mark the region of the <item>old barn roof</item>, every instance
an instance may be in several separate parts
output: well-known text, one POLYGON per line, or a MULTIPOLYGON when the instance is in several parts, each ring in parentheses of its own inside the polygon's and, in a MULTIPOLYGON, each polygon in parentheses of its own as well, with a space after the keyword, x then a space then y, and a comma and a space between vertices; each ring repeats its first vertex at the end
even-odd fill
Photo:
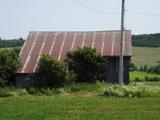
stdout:
MULTIPOLYGON (((97 31, 93 32, 30 32, 27 39, 24 44, 20 53, 20 60, 22 64, 22 66, 18 71, 18 73, 34 73, 37 67, 39 59, 42 54, 48 54, 55 57, 58 61, 59 60, 63 61, 68 51, 75 50, 76 48, 89 47, 96 48, 97 52, 105 56, 119 56, 120 52, 119 51, 120 31, 97 31)), ((131 31, 127 30, 129 31, 125 31, 124 51, 124 55, 127 56, 131 56, 131 31)))

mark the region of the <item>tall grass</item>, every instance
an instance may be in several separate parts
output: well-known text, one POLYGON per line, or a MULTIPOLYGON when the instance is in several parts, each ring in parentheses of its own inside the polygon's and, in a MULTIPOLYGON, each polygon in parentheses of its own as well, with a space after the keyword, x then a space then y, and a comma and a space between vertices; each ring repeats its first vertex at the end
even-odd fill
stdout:
POLYGON ((31 95, 34 96, 51 96, 64 95, 62 96, 71 95, 92 95, 97 96, 101 95, 119 97, 140 97, 147 96, 160 95, 160 88, 159 86, 160 84, 155 85, 155 82, 154 84, 150 83, 144 84, 142 82, 140 83, 134 83, 127 85, 115 85, 107 84, 103 82, 98 82, 95 84, 77 84, 65 85, 64 87, 58 88, 42 88, 40 89, 34 88, 20 89, 12 87, 10 88, 0 88, 0 97, 4 97, 21 96, 31 95))
POLYGON ((19 96, 23 96, 28 94, 29 93, 25 90, 27 89, 19 89, 12 87, 7 87, 3 88, 0 88, 0 97, 6 97, 19 96))

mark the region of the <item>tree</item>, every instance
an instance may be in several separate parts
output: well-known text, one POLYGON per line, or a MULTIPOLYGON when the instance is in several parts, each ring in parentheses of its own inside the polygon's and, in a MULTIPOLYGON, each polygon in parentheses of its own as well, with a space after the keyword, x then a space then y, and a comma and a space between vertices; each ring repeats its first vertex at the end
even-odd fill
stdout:
POLYGON ((106 71, 107 63, 107 59, 99 54, 96 53, 96 49, 88 48, 79 48, 78 50, 69 52, 67 55, 67 57, 66 61, 68 66, 68 70, 70 71, 74 71, 74 74, 75 72, 77 78, 76 81, 77 82, 96 82, 96 80, 104 80, 106 71))
POLYGON ((0 86, 4 86, 12 84, 13 86, 14 82, 14 75, 17 69, 20 65, 17 54, 14 50, 15 49, 3 49, 1 50, 0 51, 0 86))
POLYGON ((57 61, 52 57, 48 55, 42 55, 42 57, 40 59, 39 64, 39 68, 37 70, 36 79, 37 77, 36 81, 36 85, 39 87, 58 87, 63 85, 65 81, 65 71, 64 66, 61 62, 57 61))

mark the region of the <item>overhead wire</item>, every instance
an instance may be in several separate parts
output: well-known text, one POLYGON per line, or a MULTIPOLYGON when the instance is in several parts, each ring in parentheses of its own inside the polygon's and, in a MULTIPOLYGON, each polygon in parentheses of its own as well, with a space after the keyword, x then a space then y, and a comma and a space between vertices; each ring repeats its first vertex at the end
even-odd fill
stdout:
MULTIPOLYGON (((120 13, 118 12, 113 12, 101 10, 96 8, 92 7, 91 6, 84 3, 79 0, 73 0, 73 1, 86 8, 96 12, 98 13, 105 14, 116 15, 120 15, 120 13)), ((136 14, 148 16, 160 18, 160 15, 156 14, 149 13, 145 12, 132 10, 126 9, 126 11, 124 12, 129 13, 136 14)))
POLYGON ((104 14, 117 15, 121 14, 119 12, 115 12, 105 11, 92 7, 84 3, 79 0, 73 0, 73 1, 86 8, 99 13, 104 14))

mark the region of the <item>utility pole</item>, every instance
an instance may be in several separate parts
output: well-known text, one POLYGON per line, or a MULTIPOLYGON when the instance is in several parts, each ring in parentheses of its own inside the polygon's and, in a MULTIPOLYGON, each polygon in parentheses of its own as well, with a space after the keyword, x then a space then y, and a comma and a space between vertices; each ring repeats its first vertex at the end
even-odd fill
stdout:
POLYGON ((123 44, 124 40, 124 19, 125 5, 125 0, 122 0, 122 4, 121 19, 121 29, 120 44, 120 50, 119 65, 119 84, 121 84, 122 86, 123 82, 123 70, 124 72, 123 68, 124 64, 123 66, 123 59, 124 49, 124 45, 123 47, 124 43, 123 44))

